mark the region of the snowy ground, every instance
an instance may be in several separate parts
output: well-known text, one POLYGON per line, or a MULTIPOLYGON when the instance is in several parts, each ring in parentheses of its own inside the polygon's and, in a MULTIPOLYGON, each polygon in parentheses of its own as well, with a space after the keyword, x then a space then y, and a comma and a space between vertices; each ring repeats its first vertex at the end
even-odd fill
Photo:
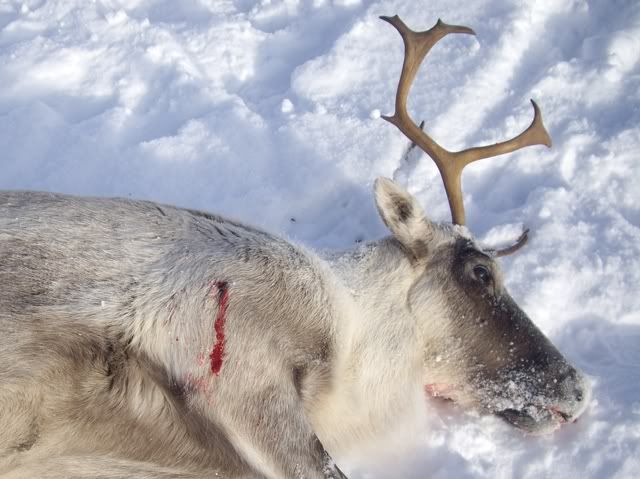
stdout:
POLYGON ((491 417, 481 417, 430 400, 429 423, 418 437, 389 438, 377 452, 345 459, 352 478, 640 478, 640 4, 635 0, 453 0, 395 1, 323 0, 96 0, 0 1, 0 188, 49 190, 82 194, 144 198, 225 213, 316 247, 344 247, 385 234, 374 210, 370 189, 374 178, 381 175, 403 178, 434 219, 447 220, 449 215, 441 183, 431 162, 422 156, 414 169, 399 165, 407 141, 378 115, 391 112, 402 55, 401 37, 377 16, 398 14, 416 29, 431 27, 437 18, 475 28, 478 37, 449 36, 434 49, 417 80, 410 102, 414 117, 427 120, 427 128, 446 148, 457 149, 507 138, 525 127, 532 117, 528 98, 538 100, 555 146, 550 150, 539 147, 471 165, 465 172, 464 181, 469 227, 480 237, 495 243, 513 237, 525 223, 533 232, 531 243, 519 254, 502 262, 512 294, 563 352, 594 379, 594 400, 581 421, 547 437, 528 437, 491 417))

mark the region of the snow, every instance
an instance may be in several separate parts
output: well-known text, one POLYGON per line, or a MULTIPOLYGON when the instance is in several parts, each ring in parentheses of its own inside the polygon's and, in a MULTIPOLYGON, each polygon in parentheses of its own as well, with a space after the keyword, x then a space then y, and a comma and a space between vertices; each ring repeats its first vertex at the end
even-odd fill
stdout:
POLYGON ((452 149, 504 140, 526 127, 532 118, 530 97, 540 103, 554 148, 535 147, 468 166, 463 180, 469 227, 485 244, 506 243, 527 226, 532 230, 530 243, 518 254, 502 261, 511 293, 562 352, 594 380, 592 405, 582 419, 550 436, 529 437, 499 421, 429 399, 428 422, 417 435, 399 432, 357 455, 336 461, 353 478, 640 478, 640 120, 640 3, 634 0, 478 0, 385 1, 333 0, 126 0, 2 0, 0 10, 0 188, 46 190, 91 195, 135 197, 214 211, 247 221, 317 248, 344 247, 386 234, 373 205, 371 187, 376 176, 394 177, 406 184, 434 220, 449 220, 448 206, 434 164, 414 150, 404 162, 408 141, 380 116, 391 112, 402 58, 402 42, 394 29, 376 17, 398 13, 413 28, 429 28, 439 16, 448 23, 470 25, 478 36, 450 35, 434 48, 418 76, 410 98, 410 111, 443 146, 452 149))

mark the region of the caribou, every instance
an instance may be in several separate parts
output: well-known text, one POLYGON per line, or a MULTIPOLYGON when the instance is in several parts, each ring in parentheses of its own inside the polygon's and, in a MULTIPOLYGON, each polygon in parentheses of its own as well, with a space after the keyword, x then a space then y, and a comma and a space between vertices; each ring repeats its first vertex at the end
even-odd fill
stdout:
POLYGON ((44 192, 12 191, 0 193, 0 473, 5 478, 346 478, 331 457, 352 443, 383 433, 399 419, 427 406, 426 394, 444 396, 464 406, 500 416, 515 427, 541 434, 573 421, 587 408, 589 380, 568 362, 517 305, 506 290, 496 257, 514 252, 526 243, 526 233, 510 249, 483 249, 466 228, 461 186, 461 171, 468 163, 534 145, 551 145, 536 103, 532 125, 510 141, 449 153, 416 125, 407 112, 407 96, 421 62, 435 43, 450 33, 474 34, 470 28, 439 23, 425 32, 412 31, 397 16, 382 18, 397 29, 405 42, 405 54, 393 115, 386 118, 432 158, 440 170, 452 212, 452 224, 429 221, 414 197, 388 178, 375 181, 375 205, 391 236, 340 252, 320 254, 250 226, 212 214, 143 201, 79 197, 44 192))

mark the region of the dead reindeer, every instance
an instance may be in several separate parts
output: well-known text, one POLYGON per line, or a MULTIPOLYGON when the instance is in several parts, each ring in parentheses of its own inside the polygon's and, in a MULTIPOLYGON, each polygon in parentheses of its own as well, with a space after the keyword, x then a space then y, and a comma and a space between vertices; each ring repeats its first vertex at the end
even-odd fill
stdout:
POLYGON ((426 32, 412 32, 396 17, 385 19, 401 32, 406 49, 394 116, 387 118, 435 160, 444 178, 454 224, 437 224, 427 219, 414 197, 383 177, 375 183, 375 199, 381 218, 393 234, 387 238, 324 257, 265 232, 210 214, 141 201, 76 197, 51 193, 7 192, 0 194, 0 469, 2 477, 199 478, 345 478, 327 453, 384 431, 401 418, 424 406, 424 389, 499 416, 525 431, 544 432, 574 420, 585 408, 590 388, 583 375, 568 363, 506 292, 496 257, 513 251, 484 251, 465 228, 460 179, 462 168, 470 162, 536 144, 550 144, 537 106, 532 125, 518 137, 499 144, 452 153, 439 146, 410 119, 405 106, 409 89, 425 53, 447 33, 473 33, 470 29, 440 23, 426 32))

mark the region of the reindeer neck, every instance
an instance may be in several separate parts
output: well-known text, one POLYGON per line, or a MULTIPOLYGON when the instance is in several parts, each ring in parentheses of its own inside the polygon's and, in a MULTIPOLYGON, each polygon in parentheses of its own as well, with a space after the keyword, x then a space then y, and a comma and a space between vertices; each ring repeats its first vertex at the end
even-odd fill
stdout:
MULTIPOLYGON (((338 253, 333 253, 325 257, 350 299, 352 306, 349 322, 349 330, 344 332, 353 339, 350 349, 366 346, 369 351, 377 350, 369 346, 376 344, 381 354, 386 354, 399 347, 410 348, 414 341, 405 342, 401 345, 388 340, 391 335, 395 338, 415 336, 415 321, 409 314, 406 306, 408 290, 413 281, 414 272, 410 262, 398 242, 390 236, 377 241, 359 246, 351 250, 338 253)), ((407 355, 415 352, 407 350, 407 355)))
POLYGON ((398 243, 389 237, 375 242, 359 246, 353 250, 325 255, 339 286, 337 293, 344 303, 336 325, 336 341, 337 351, 334 366, 336 372, 334 376, 342 379, 333 383, 319 402, 323 407, 311 413, 320 437, 328 447, 345 443, 345 438, 355 437, 364 438, 372 434, 381 434, 396 427, 399 417, 419 417, 422 405, 421 369, 422 363, 415 320, 407 311, 407 293, 411 283, 412 267, 398 243), (376 393, 382 388, 388 392, 383 397, 376 393))

